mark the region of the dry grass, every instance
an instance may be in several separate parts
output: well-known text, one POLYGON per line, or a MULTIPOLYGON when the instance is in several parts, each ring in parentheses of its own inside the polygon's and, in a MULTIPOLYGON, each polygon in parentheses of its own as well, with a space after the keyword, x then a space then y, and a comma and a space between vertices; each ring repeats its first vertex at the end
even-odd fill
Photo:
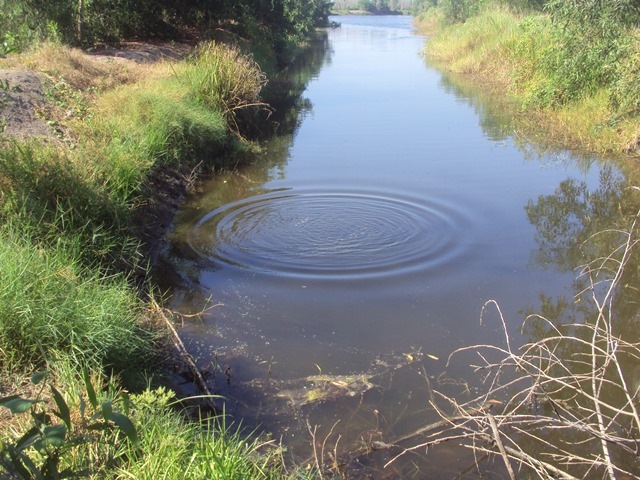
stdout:
POLYGON ((105 57, 93 56, 77 49, 62 45, 51 43, 44 43, 35 49, 21 55, 13 56, 3 59, 1 64, 3 68, 24 68, 42 72, 55 81, 63 80, 75 89, 85 91, 93 88, 101 91, 109 89, 118 85, 135 82, 149 75, 150 71, 158 67, 151 65, 143 65, 132 62, 110 61, 105 57))

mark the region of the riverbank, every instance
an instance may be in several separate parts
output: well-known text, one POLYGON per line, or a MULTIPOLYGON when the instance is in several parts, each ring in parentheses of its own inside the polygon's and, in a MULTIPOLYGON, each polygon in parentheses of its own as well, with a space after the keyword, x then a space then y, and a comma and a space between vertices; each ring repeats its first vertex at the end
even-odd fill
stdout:
POLYGON ((636 27, 626 26, 610 38, 598 39, 597 33, 584 31, 583 35, 593 35, 590 39, 582 41, 547 12, 524 11, 489 2, 487 7, 460 21, 452 21, 442 8, 430 8, 416 18, 417 28, 429 38, 424 52, 427 61, 443 71, 455 81, 482 84, 484 90, 508 102, 513 113, 514 125, 517 135, 540 143, 584 153, 593 153, 636 158, 640 156, 638 123, 640 119, 636 103, 637 91, 630 82, 630 73, 636 71, 635 59, 638 55, 636 27), (606 51, 608 41, 616 42, 617 50, 612 48, 608 58, 597 51, 606 51), (578 51, 573 48, 581 41, 578 51))
POLYGON ((39 474, 51 479, 57 473, 87 472, 101 478, 275 478, 286 475, 277 444, 247 439, 232 431, 223 418, 190 423, 166 378, 177 358, 172 359, 173 342, 152 286, 146 279, 158 245, 188 187, 200 172, 226 168, 225 162, 253 148, 243 135, 244 113, 255 115, 263 106, 258 95, 267 80, 260 67, 240 48, 214 43, 199 43, 196 54, 184 59, 193 46, 176 44, 144 45, 92 54, 54 43, 45 43, 35 50, 2 59, 0 170, 0 275, 4 287, 0 293, 0 340, 2 417, 0 471, 25 478, 39 474))

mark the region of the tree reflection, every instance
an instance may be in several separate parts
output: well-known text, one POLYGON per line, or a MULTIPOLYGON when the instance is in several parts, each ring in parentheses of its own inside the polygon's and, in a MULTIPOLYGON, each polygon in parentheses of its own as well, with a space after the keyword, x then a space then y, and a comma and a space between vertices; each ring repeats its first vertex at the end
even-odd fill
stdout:
POLYGON ((538 264, 548 267, 554 267, 562 271, 575 270, 587 260, 610 252, 616 235, 595 235, 600 232, 624 228, 628 221, 628 208, 631 204, 630 191, 624 187, 624 179, 615 175, 612 168, 606 167, 601 170, 599 187, 591 192, 586 183, 571 179, 564 180, 552 195, 539 196, 537 201, 529 201, 525 208, 528 219, 536 229, 536 238, 539 248, 535 258, 538 264))
MULTIPOLYGON (((587 291, 593 275, 596 282, 606 280, 616 268, 617 262, 623 253, 620 248, 640 206, 640 198, 637 190, 628 186, 627 181, 610 167, 606 167, 601 170, 599 187, 591 192, 585 182, 569 179, 563 181, 552 195, 541 196, 535 201, 530 201, 525 208, 529 220, 536 229, 537 251, 534 255, 535 261, 543 267, 576 272, 577 276, 574 287, 575 298, 572 302, 562 298, 554 302, 551 298, 541 297, 541 316, 557 323, 574 323, 580 317, 588 319, 594 315, 594 305, 580 293, 587 291), (591 275, 581 275, 588 266, 591 275)), ((635 331, 630 324, 637 315, 637 292, 640 287, 638 252, 634 249, 618 283, 614 299, 616 310, 616 328, 619 334, 635 331)), ((537 331, 533 337, 542 339, 543 332, 537 331)))

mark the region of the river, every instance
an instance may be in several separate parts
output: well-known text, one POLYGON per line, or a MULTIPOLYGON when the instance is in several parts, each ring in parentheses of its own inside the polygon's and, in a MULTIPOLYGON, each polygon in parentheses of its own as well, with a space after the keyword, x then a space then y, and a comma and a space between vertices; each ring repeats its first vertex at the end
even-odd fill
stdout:
MULTIPOLYGON (((482 387, 469 365, 472 354, 456 356, 447 366, 449 355, 460 346, 503 343, 502 325, 494 305, 481 313, 487 301, 496 300, 515 343, 524 340, 519 330, 526 313, 541 310, 543 299, 574 298, 575 272, 541 252, 540 234, 532 217, 533 207, 556 193, 562 181, 595 189, 601 182, 602 162, 563 150, 542 153, 509 133, 509 120, 456 87, 421 58, 426 39, 413 32, 410 16, 358 16, 331 18, 341 26, 328 30, 292 122, 284 122, 281 134, 265 142, 254 164, 218 174, 203 183, 177 214, 168 254, 177 275, 172 279, 170 308, 185 314, 179 334, 205 371, 213 389, 227 398, 226 413, 248 427, 260 427, 273 433, 299 462, 314 458, 311 441, 323 446, 324 461, 334 452, 350 452, 370 441, 390 441, 438 418, 428 403, 432 388, 463 395, 482 387)), ((470 454, 445 446, 436 456, 418 455, 383 468, 386 459, 358 459, 356 471, 374 478, 411 478, 420 464, 419 478, 451 478, 474 463, 470 454)))

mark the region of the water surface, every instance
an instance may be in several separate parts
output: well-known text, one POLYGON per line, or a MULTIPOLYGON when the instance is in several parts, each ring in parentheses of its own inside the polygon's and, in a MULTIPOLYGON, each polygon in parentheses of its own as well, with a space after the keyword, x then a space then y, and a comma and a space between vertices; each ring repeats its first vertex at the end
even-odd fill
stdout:
MULTIPOLYGON (((595 187, 600 179, 597 163, 562 152, 530 156, 506 134, 508 118, 492 117, 489 129, 477 103, 452 88, 437 70, 427 67, 420 55, 425 39, 413 33, 410 17, 387 17, 337 17, 342 26, 328 31, 328 47, 304 93, 304 108, 293 128, 264 144, 264 153, 254 166, 214 176, 181 208, 171 240, 173 258, 184 281, 172 288, 171 308, 187 313, 199 312, 208 302, 222 304, 195 318, 186 319, 181 332, 189 349, 211 373, 211 384, 230 399, 226 409, 249 425, 259 425, 274 432, 300 460, 311 456, 309 425, 320 425, 317 435, 341 435, 340 446, 347 450, 374 438, 383 440, 401 436, 436 417, 428 406, 429 388, 438 380, 452 351, 464 345, 501 342, 501 327, 493 310, 480 325, 481 307, 492 298, 498 302, 516 340, 525 311, 539 308, 540 297, 572 296, 574 272, 545 264, 537 254, 536 231, 524 211, 528 203, 555 192, 560 182, 568 179, 595 187), (300 405, 300 389, 313 389, 309 376, 332 375, 341 383, 365 373, 374 387, 353 383, 349 395, 338 387, 330 399, 300 405)), ((437 460, 427 460, 424 472, 445 478, 460 470, 459 453, 445 448, 437 460)), ((466 381, 473 390, 478 380, 469 374, 467 357, 461 357, 446 369, 447 378, 466 381)), ((413 466, 398 464, 395 478, 410 476, 413 466)), ((370 469, 383 477, 380 464, 370 469)))

